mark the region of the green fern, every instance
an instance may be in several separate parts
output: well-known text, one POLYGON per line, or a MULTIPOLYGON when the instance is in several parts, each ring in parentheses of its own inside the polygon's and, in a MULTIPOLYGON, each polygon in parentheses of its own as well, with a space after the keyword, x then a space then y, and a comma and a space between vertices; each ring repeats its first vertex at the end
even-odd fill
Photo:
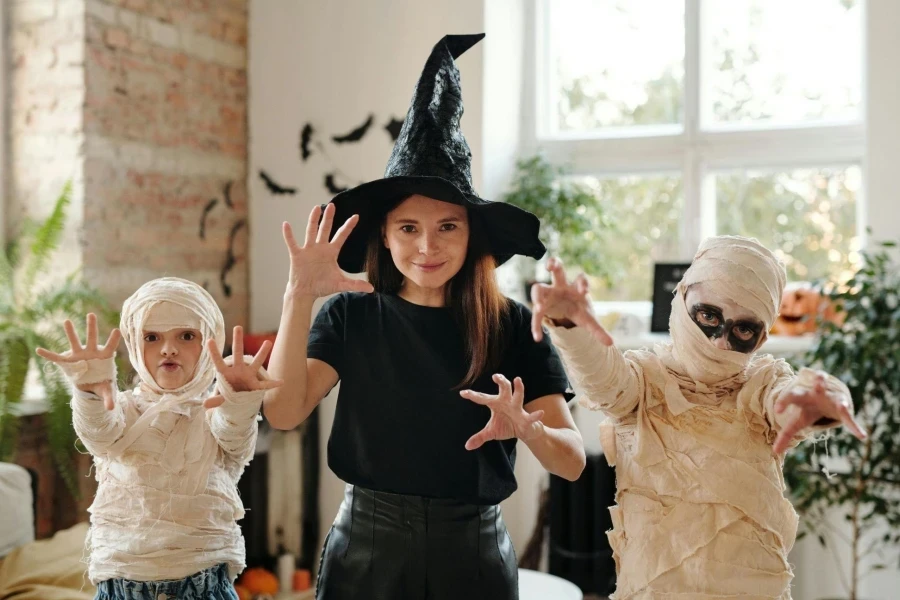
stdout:
POLYGON ((71 182, 67 182, 56 202, 53 210, 47 219, 39 226, 32 236, 28 254, 25 258, 23 267, 24 277, 22 284, 22 291, 25 295, 23 302, 28 305, 36 277, 43 272, 50 258, 57 249, 62 236, 65 230, 66 210, 71 202, 72 187, 71 182))
MULTIPOLYGON (((0 461, 10 460, 15 452, 18 429, 14 406, 22 400, 26 376, 38 346, 58 352, 66 350, 69 344, 62 332, 61 321, 71 319, 80 329, 85 313, 93 310, 106 323, 116 322, 118 316, 110 309, 100 293, 83 282, 77 272, 60 282, 48 284, 48 271, 65 229, 66 210, 71 200, 72 184, 66 184, 48 218, 40 223, 26 222, 19 236, 0 252, 0 461)), ((70 393, 60 374, 54 369, 38 368, 38 376, 44 388, 48 410, 45 416, 51 453, 58 470, 74 496, 78 498, 78 488, 72 456, 76 449, 76 437, 72 424, 70 393)))

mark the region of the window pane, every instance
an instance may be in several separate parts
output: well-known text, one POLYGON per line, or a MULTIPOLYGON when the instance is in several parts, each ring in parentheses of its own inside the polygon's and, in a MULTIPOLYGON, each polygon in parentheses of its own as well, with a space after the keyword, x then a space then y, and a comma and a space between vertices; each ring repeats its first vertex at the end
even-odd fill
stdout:
POLYGON ((851 120, 859 118, 862 84, 862 35, 861 0, 703 0, 705 40, 700 54, 705 57, 703 95, 705 125, 764 122, 785 124, 832 120, 851 120))
POLYGON ((680 124, 683 119, 684 0, 547 0, 548 36, 547 72, 550 96, 548 122, 553 133, 586 131, 619 126, 680 124))
POLYGON ((861 170, 857 165, 844 168, 800 169, 787 172, 752 172, 720 174, 715 176, 717 233, 755 237, 785 261, 789 280, 806 281, 826 277, 836 281, 846 281, 859 263, 859 243, 856 224, 856 201, 861 181, 861 170))
POLYGON ((649 301, 652 295, 653 263, 658 262, 671 262, 679 258, 679 245, 684 205, 681 176, 672 175, 630 176, 614 178, 585 177, 578 180, 594 189, 613 229, 602 231, 590 241, 599 248, 605 262, 594 272, 587 275, 609 274, 610 286, 598 277, 591 277, 591 290, 594 300, 619 301, 649 301))

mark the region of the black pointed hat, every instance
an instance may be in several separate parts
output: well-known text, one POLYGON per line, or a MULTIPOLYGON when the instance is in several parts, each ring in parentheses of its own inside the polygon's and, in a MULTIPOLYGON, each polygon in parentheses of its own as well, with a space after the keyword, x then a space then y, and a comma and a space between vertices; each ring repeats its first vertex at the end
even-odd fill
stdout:
POLYGON ((340 267, 347 272, 361 272, 365 269, 366 247, 372 227, 380 226, 383 215, 409 196, 416 194, 468 207, 471 218, 480 219, 491 251, 499 266, 517 253, 539 259, 547 250, 538 238, 540 221, 531 213, 507 203, 484 200, 477 195, 472 185, 471 168, 471 152, 460 128, 463 106, 459 71, 454 60, 483 38, 484 34, 447 35, 434 46, 415 88, 407 115, 386 167, 384 178, 368 182, 338 194, 331 201, 336 207, 334 222, 339 225, 356 213, 360 216, 359 222, 342 247, 338 260, 340 267))

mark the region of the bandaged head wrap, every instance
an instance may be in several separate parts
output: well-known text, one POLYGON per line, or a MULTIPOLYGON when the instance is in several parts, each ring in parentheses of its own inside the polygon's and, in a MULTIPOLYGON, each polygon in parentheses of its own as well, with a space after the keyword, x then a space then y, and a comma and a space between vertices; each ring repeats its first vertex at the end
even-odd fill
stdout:
POLYGON ((690 317, 685 301, 686 290, 693 284, 703 283, 705 290, 750 311, 764 323, 764 331, 768 331, 777 316, 786 279, 784 264, 755 239, 732 236, 719 236, 706 239, 700 246, 689 268, 678 285, 673 300, 669 326, 672 340, 672 352, 677 363, 684 374, 701 383, 710 384, 732 377, 743 371, 753 354, 717 348, 690 317))
POLYGON ((137 370, 145 387, 160 395, 174 395, 188 397, 199 396, 209 388, 215 376, 214 363, 206 348, 206 341, 213 338, 220 349, 224 347, 225 339, 224 318, 212 296, 200 286, 184 279, 169 277, 153 280, 143 285, 123 304, 120 327, 132 363, 137 370), (145 366, 143 351, 143 331, 165 332, 173 329, 195 329, 201 332, 203 348, 191 380, 183 386, 175 390, 167 390, 160 387, 145 366))

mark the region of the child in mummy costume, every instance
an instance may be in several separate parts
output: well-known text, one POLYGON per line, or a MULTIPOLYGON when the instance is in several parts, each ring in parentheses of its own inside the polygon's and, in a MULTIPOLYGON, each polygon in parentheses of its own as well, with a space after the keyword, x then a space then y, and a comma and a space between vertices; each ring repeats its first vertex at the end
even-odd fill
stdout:
POLYGON ((235 366, 232 356, 223 360, 219 350, 225 343, 224 317, 211 296, 202 287, 180 278, 160 278, 146 283, 124 302, 120 330, 113 330, 104 346, 98 346, 96 316, 88 314, 86 343, 83 347, 70 320, 64 326, 72 349, 61 355, 40 348, 37 354, 59 366, 73 387, 73 419, 77 434, 94 458, 98 488, 91 510, 91 525, 88 536, 90 580, 98 586, 97 599, 238 599, 231 582, 245 566, 245 547, 237 522, 245 512, 235 486, 253 455, 257 436, 257 416, 265 391, 281 384, 270 379, 261 367, 272 345, 267 342, 255 357, 243 357, 242 329, 235 327, 233 340, 234 354, 245 359, 235 366), (116 391, 115 349, 123 335, 131 361, 141 378, 135 390, 116 391))
POLYGON ((777 314, 786 277, 782 263, 755 240, 724 236, 705 240, 675 292, 670 320, 671 343, 659 344, 652 350, 620 352, 593 316, 584 276, 568 283, 561 262, 551 259, 552 284, 534 286, 533 334, 538 340, 545 325, 560 353, 583 405, 608 415, 599 432, 605 455, 616 470, 617 486, 616 505, 610 508, 613 526, 608 535, 618 570, 615 600, 672 599, 708 600, 729 598, 789 600, 792 571, 787 559, 797 532, 798 516, 784 494, 781 453, 816 431, 843 424, 862 440, 865 435, 853 419, 850 392, 839 380, 822 372, 803 368, 796 376, 786 362, 757 354, 777 314))

